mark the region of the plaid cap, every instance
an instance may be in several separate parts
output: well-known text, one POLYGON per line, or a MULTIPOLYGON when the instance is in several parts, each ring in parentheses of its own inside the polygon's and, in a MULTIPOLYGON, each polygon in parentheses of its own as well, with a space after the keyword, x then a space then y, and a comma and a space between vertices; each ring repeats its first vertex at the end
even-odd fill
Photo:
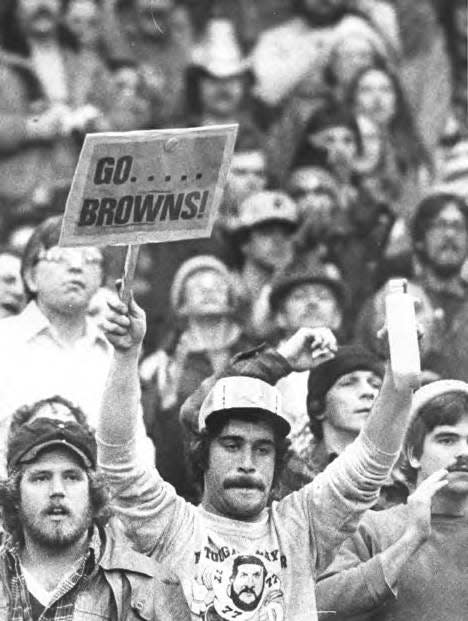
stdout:
POLYGON ((7 456, 7 465, 9 470, 22 463, 28 463, 35 460, 41 451, 50 447, 66 447, 76 454, 86 466, 95 469, 97 462, 97 446, 93 431, 78 423, 40 417, 29 423, 25 423, 18 428, 15 433, 10 435, 8 439, 7 456))
POLYGON ((211 389, 201 405, 198 421, 198 430, 202 431, 209 423, 209 419, 216 414, 233 415, 237 413, 251 411, 257 413, 274 425, 282 435, 287 436, 291 429, 290 424, 283 412, 281 395, 277 389, 264 381, 253 377, 239 376, 220 378, 211 389))

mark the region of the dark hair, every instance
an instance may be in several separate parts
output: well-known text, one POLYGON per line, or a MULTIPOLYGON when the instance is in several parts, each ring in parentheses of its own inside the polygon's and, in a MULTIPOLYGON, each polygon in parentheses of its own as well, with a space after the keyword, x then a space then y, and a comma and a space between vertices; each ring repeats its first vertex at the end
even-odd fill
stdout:
MULTIPOLYGON (((202 114, 203 110, 202 104, 200 83, 202 79, 207 77, 217 80, 216 76, 212 76, 205 68, 197 65, 190 65, 186 70, 186 95, 187 109, 186 113, 188 117, 197 117, 202 114)), ((240 106, 244 109, 248 108, 251 97, 250 93, 255 81, 254 74, 250 69, 233 77, 239 77, 244 82, 244 92, 240 106)))
MULTIPOLYGON (((19 518, 19 511, 21 499, 20 485, 26 466, 22 465, 16 469, 11 471, 7 479, 0 482, 0 507, 2 510, 2 517, 5 530, 18 542, 23 543, 23 531, 21 522, 19 518)), ((104 527, 108 522, 112 515, 112 511, 110 503, 110 492, 103 475, 96 472, 90 469, 86 469, 89 487, 89 494, 92 513, 93 523, 100 527, 104 527)))
POLYGON ((6 244, 0 244, 0 256, 7 255, 15 257, 21 260, 22 260, 22 254, 18 249, 13 246, 6 244))
POLYGON ((415 483, 417 475, 417 470, 411 466, 409 460, 410 454, 417 458, 421 457, 426 436, 437 427, 443 425, 456 425, 461 419, 464 414, 468 413, 468 394, 453 391, 437 396, 424 405, 410 425, 406 435, 404 446, 401 468, 410 483, 415 483))
MULTIPOLYGON (((3 46, 5 50, 24 57, 28 57, 30 53, 29 45, 18 15, 18 8, 19 0, 11 0, 5 11, 4 18, 4 22, 7 27, 3 29, 3 46)), ((78 40, 68 27, 62 23, 58 23, 57 35, 60 45, 76 52, 79 48, 78 40)), ((61 13, 63 14, 65 10, 65 4, 63 0, 62 1, 61 13)))
POLYGON ((437 192, 423 199, 419 204, 414 215, 411 225, 411 234, 414 252, 421 258, 424 258, 425 253, 424 248, 424 239, 427 231, 432 221, 440 212, 445 207, 450 203, 454 203, 459 208, 463 215, 468 229, 468 206, 463 198, 456 194, 449 192, 437 192))
POLYGON ((250 564, 257 565, 262 568, 263 572, 263 577, 266 578, 267 571, 265 566, 263 562, 259 557, 252 555, 239 555, 233 560, 231 579, 235 578, 237 574, 239 567, 245 564, 250 564))
MULTIPOLYGON (((314 26, 325 26, 335 24, 345 15, 350 14, 356 14, 356 11, 349 6, 350 3, 346 0, 342 0, 341 5, 330 9, 330 14, 323 17, 313 14, 314 26)), ((292 0, 292 7, 295 13, 304 17, 309 18, 311 12, 305 7, 305 0, 292 0)))
POLYGON ((32 299, 36 296, 28 287, 25 277, 37 263, 41 250, 46 250, 57 245, 59 241, 62 222, 62 216, 52 216, 41 223, 34 231, 25 247, 21 268, 21 273, 28 301, 32 299))
POLYGON ((256 129, 254 125, 246 124, 239 127, 234 149, 234 153, 251 152, 259 152, 264 153, 264 141, 259 130, 256 129))
POLYGON ((398 76, 385 59, 381 58, 376 61, 375 65, 364 67, 358 71, 349 84, 345 97, 345 104, 349 110, 354 111, 357 91, 362 78, 371 71, 377 71, 385 73, 392 83, 396 99, 396 107, 394 116, 389 125, 390 135, 395 151, 397 165, 400 173, 407 173, 410 169, 415 169, 422 164, 432 167, 431 160, 417 129, 410 107, 408 103, 398 76))
MULTIPOLYGON (((227 421, 228 417, 220 415, 213 418, 209 427, 199 433, 192 433, 189 439, 188 454, 188 458, 194 482, 201 489, 203 489, 204 475, 208 468, 211 442, 219 436, 227 421)), ((272 491, 279 481, 281 474, 286 462, 288 451, 290 447, 290 440, 282 435, 273 426, 274 434, 274 441, 276 452, 272 491)), ((238 418, 247 422, 256 422, 260 420, 260 416, 253 412, 236 413, 236 419, 238 418)))
POLYGON ((345 127, 352 132, 356 146, 357 153, 361 153, 363 148, 361 134, 355 116, 344 106, 332 96, 329 93, 310 115, 303 130, 301 139, 298 144, 289 169, 290 173, 295 168, 315 166, 322 168, 334 176, 335 172, 333 164, 330 162, 329 151, 324 147, 315 144, 311 144, 309 137, 321 131, 334 127, 345 127))

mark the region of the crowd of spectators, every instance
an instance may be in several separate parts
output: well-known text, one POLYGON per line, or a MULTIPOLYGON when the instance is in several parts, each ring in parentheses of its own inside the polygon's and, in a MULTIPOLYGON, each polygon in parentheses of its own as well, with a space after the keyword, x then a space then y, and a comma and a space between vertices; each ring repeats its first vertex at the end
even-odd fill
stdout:
MULTIPOLYGON (((138 460, 157 464, 160 474, 188 501, 199 503, 201 491, 185 457, 201 401, 197 389, 213 374, 220 376, 234 355, 264 343, 279 348, 300 328, 330 327, 338 340, 339 352, 330 365, 314 372, 298 371, 277 379, 291 429, 291 457, 276 491, 280 497, 307 484, 356 438, 363 422, 350 426, 335 420, 327 399, 345 375, 361 385, 368 414, 382 381, 385 352, 377 334, 383 323, 386 285, 390 278, 406 277, 424 333, 421 349, 424 381, 468 378, 468 194, 467 0, 2 0, 0 7, 0 231, 0 474, 6 466, 5 444, 12 414, 19 406, 59 395, 80 407, 95 428, 112 350, 102 331, 107 303, 117 298, 114 282, 122 271, 123 253, 117 248, 62 249, 57 246, 61 217, 84 135, 91 132, 138 130, 236 123, 240 126, 228 178, 211 238, 142 246, 133 288, 136 301, 146 312, 148 326, 140 362, 141 404, 138 414, 138 460)), ((381 492, 382 507, 403 501, 409 492, 398 467, 381 492)))
MULTIPOLYGON (((468 159, 468 110, 466 90, 467 10, 464 0, 450 2, 389 0, 304 0, 247 2, 170 0, 9 0, 2 4, 0 40, 0 195, 1 205, 0 304, 2 316, 15 315, 32 299, 28 284, 24 293, 19 272, 26 283, 30 259, 23 252, 33 229, 50 216, 62 213, 83 136, 88 132, 195 126, 235 122, 240 126, 227 185, 211 239, 143 246, 133 290, 147 313, 149 323, 141 371, 145 423, 152 438, 174 437, 179 407, 201 381, 222 368, 232 354, 265 340, 275 346, 301 326, 330 326, 342 345, 358 342, 377 355, 382 355, 376 334, 382 320, 385 283, 390 277, 405 276, 418 300, 420 319, 426 330, 423 352, 424 370, 439 377, 467 378, 468 361, 462 344, 468 318, 468 159)), ((99 321, 124 256, 117 249, 106 251, 101 288, 88 311, 99 321)), ((300 390, 290 381, 282 389, 305 414, 305 382, 300 390)), ((5 331, 18 361, 26 334, 20 328, 17 344, 10 328, 5 331)), ((170 457, 174 447, 164 441, 159 453, 170 457)), ((17 403, 12 398, 2 400, 5 412, 17 403)), ((15 395, 18 381, 7 382, 10 395, 15 395)), ((17 375, 8 358, 8 376, 17 375)), ((173 472, 180 485, 185 476, 173 472)))

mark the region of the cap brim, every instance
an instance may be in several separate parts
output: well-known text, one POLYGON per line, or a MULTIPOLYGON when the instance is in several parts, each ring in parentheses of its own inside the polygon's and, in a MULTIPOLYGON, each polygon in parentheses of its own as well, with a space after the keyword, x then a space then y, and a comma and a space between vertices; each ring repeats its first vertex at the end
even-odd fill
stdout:
POLYGON ((265 420, 270 423, 280 434, 285 437, 289 435, 291 427, 288 421, 284 418, 268 410, 257 408, 230 408, 211 412, 205 419, 205 426, 209 429, 211 425, 217 421, 222 421, 226 419, 238 417, 239 418, 258 415, 259 420, 265 420))
POLYGON ((35 446, 30 449, 16 461, 19 463, 29 463, 37 458, 40 452, 48 448, 57 447, 65 448, 76 454, 87 468, 92 468, 93 466, 92 462, 86 454, 74 445, 64 439, 54 439, 35 446))
POLYGON ((238 223, 234 223, 231 230, 233 234, 243 233, 256 227, 266 224, 274 224, 276 223, 290 227, 293 231, 299 228, 299 221, 287 218, 273 216, 267 218, 249 223, 245 222, 238 223))

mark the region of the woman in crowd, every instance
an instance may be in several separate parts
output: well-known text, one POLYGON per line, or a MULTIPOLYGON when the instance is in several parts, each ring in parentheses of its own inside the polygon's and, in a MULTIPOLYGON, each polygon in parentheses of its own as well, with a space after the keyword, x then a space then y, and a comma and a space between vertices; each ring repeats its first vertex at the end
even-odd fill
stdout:
POLYGON ((395 169, 402 180, 399 197, 399 212, 404 213, 414 205, 423 181, 428 180, 432 167, 430 158, 419 135, 399 81, 395 73, 385 64, 379 63, 378 65, 361 69, 350 83, 345 98, 346 103, 356 116, 362 115, 367 117, 378 126, 387 151, 387 164, 390 169, 395 169))

